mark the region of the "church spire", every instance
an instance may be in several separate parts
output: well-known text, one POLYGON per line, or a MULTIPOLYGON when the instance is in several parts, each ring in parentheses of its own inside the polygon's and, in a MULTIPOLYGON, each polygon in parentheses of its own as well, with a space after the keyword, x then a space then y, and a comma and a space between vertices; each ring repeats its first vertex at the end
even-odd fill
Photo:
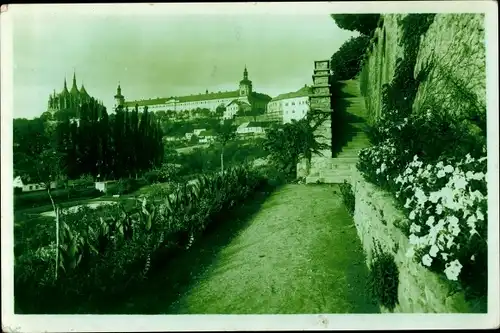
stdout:
POLYGON ((67 81, 65 76, 64 81, 63 95, 64 94, 70 93, 69 92, 67 86, 67 81))
POLYGON ((244 80, 248 80, 248 74, 247 67, 245 64, 244 72, 243 74, 244 80))
POLYGON ((72 94, 78 94, 78 89, 76 81, 76 75, 75 70, 73 74, 73 79, 71 91, 72 94))

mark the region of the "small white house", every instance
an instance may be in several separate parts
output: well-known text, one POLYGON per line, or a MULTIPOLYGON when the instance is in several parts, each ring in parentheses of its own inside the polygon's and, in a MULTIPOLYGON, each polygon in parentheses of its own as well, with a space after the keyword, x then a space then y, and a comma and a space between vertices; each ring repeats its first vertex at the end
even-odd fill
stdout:
MULTIPOLYGON (((13 187, 16 188, 21 188, 23 193, 24 192, 28 192, 41 190, 45 190, 46 188, 44 184, 42 183, 32 183, 24 184, 24 183, 20 176, 17 176, 13 181, 13 187)), ((53 181, 54 182, 51 182, 50 188, 53 189, 57 188, 57 182, 53 181)))
POLYGON ((237 134, 264 134, 265 132, 264 126, 262 124, 254 122, 247 122, 242 124, 236 129, 237 134))
POLYGON ((198 136, 200 136, 200 133, 206 131, 206 129, 196 129, 191 133, 186 133, 185 135, 188 140, 190 140, 193 135, 198 136))
POLYGON ((113 181, 103 181, 95 182, 95 188, 100 191, 104 193, 106 193, 110 185, 114 184, 117 181, 111 180, 113 181))
POLYGON ((209 130, 208 131, 204 131, 199 134, 199 142, 202 143, 210 143, 215 141, 216 137, 213 131, 209 130))
POLYGON ((232 119, 240 110, 246 112, 251 110, 251 106, 249 103, 235 99, 230 103, 226 106, 226 110, 224 112, 223 119, 232 119))

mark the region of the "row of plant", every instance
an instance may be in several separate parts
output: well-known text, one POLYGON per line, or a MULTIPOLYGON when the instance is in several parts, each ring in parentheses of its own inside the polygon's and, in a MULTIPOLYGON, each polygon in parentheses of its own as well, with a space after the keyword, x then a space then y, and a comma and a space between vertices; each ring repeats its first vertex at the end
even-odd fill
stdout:
POLYGON ((55 227, 47 226, 44 233, 39 235, 38 240, 32 238, 31 247, 15 259, 15 291, 17 308, 25 312, 40 311, 52 300, 52 305, 44 311, 69 311, 64 309, 65 300, 70 300, 74 303, 101 294, 117 295, 128 287, 144 280, 155 266, 161 266, 161 262, 171 253, 188 248, 206 229, 213 222, 218 222, 214 217, 243 201, 260 186, 265 185, 265 180, 256 170, 246 167, 238 167, 219 173, 203 176, 190 185, 185 184, 179 185, 171 192, 160 186, 152 193, 131 207, 116 204, 98 209, 82 208, 77 213, 60 215, 59 242, 58 247, 55 227))

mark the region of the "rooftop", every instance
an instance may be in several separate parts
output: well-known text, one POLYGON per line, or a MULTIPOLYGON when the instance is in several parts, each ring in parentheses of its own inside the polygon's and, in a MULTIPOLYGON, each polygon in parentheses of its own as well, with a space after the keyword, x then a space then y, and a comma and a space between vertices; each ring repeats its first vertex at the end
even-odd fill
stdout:
POLYGON ((286 99, 300 97, 306 97, 310 95, 311 93, 311 87, 310 87, 306 85, 307 86, 305 86, 294 92, 287 93, 279 95, 276 97, 272 99, 272 101, 276 101, 286 99))

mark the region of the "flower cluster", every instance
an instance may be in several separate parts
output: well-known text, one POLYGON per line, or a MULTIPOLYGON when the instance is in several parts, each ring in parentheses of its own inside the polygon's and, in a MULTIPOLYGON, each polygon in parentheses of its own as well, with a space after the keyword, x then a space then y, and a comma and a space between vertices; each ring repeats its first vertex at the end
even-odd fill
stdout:
MULTIPOLYGON (((485 243, 487 193, 486 192, 486 176, 484 172, 486 165, 486 157, 475 159, 468 154, 465 159, 454 163, 445 163, 441 161, 435 164, 425 164, 415 156, 413 161, 409 163, 406 169, 394 181, 400 186, 395 196, 405 201, 403 207, 407 210, 410 223, 410 230, 409 241, 412 246, 406 255, 414 256, 416 250, 423 254, 420 259, 423 265, 430 267, 436 261, 445 265, 444 272, 449 280, 457 280, 463 266, 458 259, 464 257, 464 248, 471 249, 470 243, 485 243)), ((474 260, 474 253, 467 253, 468 260, 474 260)))
POLYGON ((392 176, 400 170, 402 161, 400 157, 401 153, 393 140, 388 139, 377 145, 362 149, 359 154, 358 169, 363 172, 363 173, 368 180, 380 186, 384 186, 392 183, 392 176))

